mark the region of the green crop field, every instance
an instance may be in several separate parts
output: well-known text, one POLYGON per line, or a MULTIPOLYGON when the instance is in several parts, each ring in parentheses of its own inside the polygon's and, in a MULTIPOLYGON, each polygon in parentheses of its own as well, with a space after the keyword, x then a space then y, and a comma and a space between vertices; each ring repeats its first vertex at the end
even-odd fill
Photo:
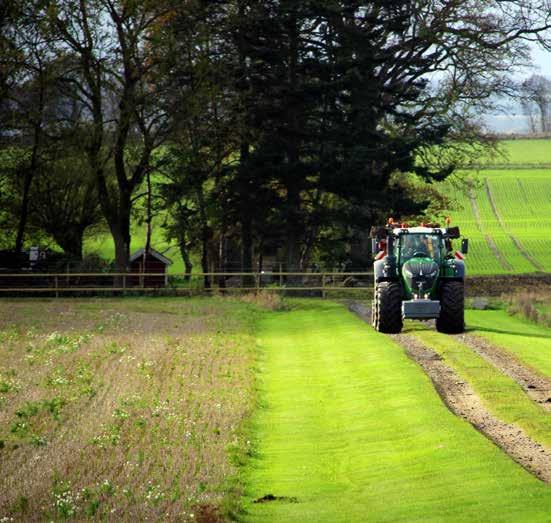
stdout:
POLYGON ((448 212, 453 216, 454 224, 459 225, 464 236, 470 238, 471 248, 467 261, 469 273, 483 275, 516 273, 551 272, 551 140, 513 140, 503 142, 502 147, 508 159, 507 168, 496 169, 492 168, 463 172, 462 177, 467 181, 459 184, 454 180, 441 183, 442 190, 451 196, 455 207, 448 212))
POLYGON ((535 164, 551 164, 551 139, 519 139, 517 140, 502 140, 501 145, 505 156, 504 160, 498 158, 492 161, 494 163, 504 163, 512 165, 535 164))

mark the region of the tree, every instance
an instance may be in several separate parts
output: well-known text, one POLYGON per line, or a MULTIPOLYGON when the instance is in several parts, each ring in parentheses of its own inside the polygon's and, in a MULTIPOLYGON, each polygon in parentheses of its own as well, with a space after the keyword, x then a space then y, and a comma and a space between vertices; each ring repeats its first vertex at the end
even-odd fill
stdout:
MULTIPOLYGON (((178 238, 184 258, 193 246, 201 254, 203 271, 224 267, 223 246, 228 238, 240 243, 243 268, 252 270, 254 253, 261 255, 265 246, 284 247, 287 271, 306 269, 315 259, 332 251, 341 256, 343 243, 355 241, 370 224, 392 213, 396 217, 422 213, 428 202, 393 181, 396 173, 412 173, 427 183, 450 176, 463 156, 477 153, 477 145, 487 143, 476 124, 476 115, 492 107, 495 93, 511 93, 510 72, 528 60, 527 42, 538 40, 551 25, 547 0, 458 0, 450 3, 431 0, 315 0, 300 2, 289 0, 188 0, 182 1, 58 0, 30 3, 8 0, 0 10, 1 44, 9 59, 2 57, 1 90, 17 103, 27 127, 17 135, 25 148, 20 230, 24 230, 29 198, 44 164, 63 165, 53 140, 66 140, 65 129, 80 135, 102 211, 114 239, 118 271, 126 270, 129 257, 131 214, 144 182, 158 183, 155 168, 168 176, 156 190, 173 213, 172 235, 178 238)), ((73 185, 58 172, 60 191, 72 192, 73 185)))
POLYGON ((116 264, 119 271, 126 271, 129 263, 130 225, 133 197, 151 167, 152 153, 166 137, 168 119, 163 88, 163 57, 158 51, 157 43, 165 20, 170 14, 169 6, 161 2, 126 2, 115 0, 82 0, 78 3, 52 0, 48 3, 47 19, 51 30, 63 44, 56 49, 60 56, 71 55, 74 67, 67 70, 64 81, 74 90, 79 101, 87 108, 85 124, 92 130, 85 145, 91 169, 95 178, 101 207, 114 239, 116 264), (113 166, 114 179, 109 177, 109 164, 113 166))
POLYGON ((443 149, 458 140, 480 140, 471 130, 474 111, 491 106, 491 95, 510 89, 506 73, 527 57, 526 40, 549 28, 549 13, 543 4, 529 9, 525 2, 486 2, 467 0, 450 3, 402 0, 362 2, 354 1, 297 2, 273 1, 246 4, 244 26, 247 73, 249 88, 247 110, 253 138, 248 166, 257 166, 254 178, 273 188, 284 203, 278 211, 285 244, 288 270, 304 269, 324 229, 335 231, 335 219, 349 230, 356 221, 360 228, 388 213, 399 215, 422 211, 423 204, 389 183, 395 171, 416 173, 426 181, 443 179, 454 171, 454 163, 419 162, 423 150, 443 149))
MULTIPOLYGON (((220 29, 224 11, 218 3, 196 2, 176 10, 170 22, 170 29, 174 37, 170 47, 164 53, 172 59, 169 66, 171 71, 170 90, 174 105, 171 145, 165 149, 163 169, 164 179, 160 185, 162 195, 171 213, 174 222, 168 229, 169 234, 177 239, 188 271, 191 266, 189 247, 192 241, 199 246, 202 272, 224 271, 224 252, 223 245, 231 222, 222 195, 222 186, 233 171, 232 156, 237 148, 236 118, 232 106, 234 95, 230 81, 230 65, 231 55, 220 29)), ((210 278, 205 276, 205 286, 210 287, 210 278)))
POLYGON ((17 252, 22 250, 30 214, 30 198, 33 184, 45 162, 53 143, 59 139, 58 132, 62 126, 62 114, 59 109, 64 104, 56 87, 56 79, 59 72, 58 64, 50 48, 50 36, 42 32, 36 23, 42 9, 39 5, 16 2, 8 2, 8 26, 7 37, 2 38, 6 53, 4 65, 6 73, 1 75, 4 92, 0 102, 0 111, 4 126, 3 140, 8 147, 15 148, 17 160, 11 167, 12 182, 18 201, 14 212, 17 216, 14 247, 17 252))
MULTIPOLYGON (((0 118, 7 115, 5 112, 6 108, 5 103, 8 95, 15 85, 16 77, 21 66, 23 55, 18 43, 18 22, 22 20, 21 3, 15 0, 4 0, 0 5, 0 118)), ((2 138, 2 133, 0 133, 0 138, 2 138)), ((1 118, 0 123, 3 123, 1 118)))
POLYGON ((533 75, 522 82, 519 87, 519 92, 521 104, 524 111, 529 120, 531 131, 535 133, 539 131, 543 133, 548 132, 551 128, 551 80, 541 75, 533 75))
POLYGON ((46 163, 42 171, 38 175, 31 195, 32 209, 30 216, 31 223, 51 236, 68 256, 76 260, 82 260, 83 252, 83 239, 86 229, 99 223, 101 219, 95 181, 86 158, 84 154, 66 140, 57 154, 46 163))

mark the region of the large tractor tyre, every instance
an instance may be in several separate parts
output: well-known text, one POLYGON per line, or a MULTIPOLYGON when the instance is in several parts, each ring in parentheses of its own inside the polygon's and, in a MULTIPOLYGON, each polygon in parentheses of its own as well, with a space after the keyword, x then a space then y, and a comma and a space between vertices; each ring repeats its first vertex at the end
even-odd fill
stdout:
POLYGON ((452 281, 442 283, 440 291, 440 306, 441 304, 440 316, 436 320, 436 329, 440 332, 450 334, 456 334, 464 332, 465 328, 464 315, 464 282, 452 281))
POLYGON ((378 283, 375 290, 375 309, 373 319, 373 324, 375 329, 380 332, 390 334, 400 333, 402 329, 403 325, 401 305, 402 305, 402 291, 400 283, 388 282, 378 283))

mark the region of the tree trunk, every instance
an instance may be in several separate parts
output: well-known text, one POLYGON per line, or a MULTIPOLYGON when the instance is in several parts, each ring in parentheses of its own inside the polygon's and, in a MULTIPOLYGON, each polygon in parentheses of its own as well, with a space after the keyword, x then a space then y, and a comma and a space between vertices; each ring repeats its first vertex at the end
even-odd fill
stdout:
POLYGON ((191 279, 191 275, 193 267, 189 253, 186 245, 180 242, 179 247, 182 259, 184 263, 185 270, 185 274, 184 281, 189 282, 191 279))
MULTIPOLYGON (((287 264, 287 272, 296 272, 300 270, 300 254, 301 222, 300 215, 301 205, 300 186, 297 177, 300 175, 297 168, 300 161, 300 155, 297 140, 299 133, 299 117, 296 102, 288 106, 288 121, 291 134, 288 138, 287 147, 287 172, 285 185, 287 190, 286 206, 287 264)), ((289 21, 289 58, 288 79, 290 92, 294 93, 297 88, 298 79, 297 74, 298 52, 298 30, 296 14, 289 21)))
POLYGON ((38 158, 42 132, 42 114, 44 101, 43 87, 41 83, 39 102, 39 121, 34 123, 33 144, 31 156, 31 160, 29 168, 25 169, 23 190, 20 213, 15 244, 15 251, 20 252, 23 248, 24 235, 28 219, 29 209, 29 199, 31 186, 38 166, 38 158))
POLYGON ((242 216, 241 231, 242 255, 242 269, 244 273, 250 273, 242 276, 242 281, 241 283, 242 287, 249 287, 254 286, 254 278, 251 273, 253 269, 253 243, 252 224, 252 220, 245 212, 242 216))
MULTIPOLYGON (((201 240, 202 246, 201 261, 202 273, 209 273, 209 256, 208 252, 210 239, 211 235, 206 212, 202 185, 197 188, 197 198, 199 206, 199 210, 201 221, 201 240)), ((211 286, 210 277, 205 274, 204 279, 204 288, 209 290, 211 286)))
POLYGON ((119 202, 119 206, 116 220, 110 221, 110 228, 113 238, 115 246, 115 257, 116 271, 122 273, 127 272, 129 268, 130 248, 131 235, 130 234, 130 196, 125 197, 121 195, 119 202))
POLYGON ((85 228, 79 225, 75 225, 63 230, 59 230, 53 234, 55 240, 65 253, 76 260, 81 261, 83 257, 83 236, 85 228))
POLYGON ((294 180, 289 180, 287 187, 287 198, 286 234, 287 238, 286 245, 286 256, 287 272, 296 272, 300 270, 300 244, 301 234, 300 211, 301 200, 299 191, 294 180))
MULTIPOLYGON (((245 132, 242 137, 240 147, 240 160, 238 173, 239 181, 239 190, 241 201, 240 215, 241 229, 241 270, 245 273, 252 273, 253 267, 253 206, 250 200, 250 190, 248 183, 250 175, 248 162, 250 157, 250 145, 245 132)), ((243 82, 248 76, 248 71, 246 45, 246 35, 242 26, 240 27, 237 36, 237 45, 239 65, 239 75, 242 80, 239 85, 239 90, 243 105, 245 108, 245 94, 249 86, 249 81, 243 82)), ((247 287, 255 286, 254 277, 251 275, 244 275, 241 279, 241 287, 247 287)), ((238 4, 239 21, 246 20, 245 7, 245 2, 241 1, 238 4)))
POLYGON ((15 251, 18 252, 22 251, 23 247, 24 236, 28 219, 29 195, 34 173, 32 167, 25 170, 22 198, 16 237, 15 244, 15 251))
POLYGON ((117 272, 127 272, 129 265, 129 260, 130 256, 129 252, 130 236, 129 231, 125 232, 114 226, 111 230, 115 245, 115 261, 117 272))
POLYGON ((252 204, 249 200, 249 189, 247 181, 249 173, 247 163, 250 155, 248 143, 244 142, 241 144, 239 174, 240 180, 240 192, 242 201, 240 217, 241 224, 242 268, 243 272, 252 272, 253 258, 252 249, 253 251, 253 227, 252 204))
POLYGON ((142 266, 142 273, 146 273, 146 267, 147 255, 149 254, 151 247, 152 225, 152 190, 151 183, 150 172, 148 169, 146 176, 147 191, 146 212, 146 240, 144 248, 142 266))
MULTIPOLYGON (((218 258, 218 272, 225 273, 226 266, 225 239, 223 235, 220 235, 219 241, 218 258)), ((226 279, 225 275, 221 274, 218 278, 218 284, 219 288, 224 289, 226 286, 226 279)))

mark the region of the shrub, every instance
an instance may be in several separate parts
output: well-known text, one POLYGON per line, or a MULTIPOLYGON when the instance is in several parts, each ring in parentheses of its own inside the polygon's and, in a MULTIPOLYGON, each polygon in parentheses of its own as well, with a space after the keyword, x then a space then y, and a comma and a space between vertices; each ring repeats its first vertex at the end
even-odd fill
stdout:
POLYGON ((289 310, 289 305, 281 295, 281 293, 264 290, 257 293, 248 293, 241 297, 241 300, 255 305, 267 310, 278 311, 289 310))
POLYGON ((517 314, 532 322, 548 327, 551 327, 551 313, 547 312, 549 308, 550 297, 548 295, 529 291, 525 291, 510 295, 507 299, 507 310, 509 314, 517 314))

